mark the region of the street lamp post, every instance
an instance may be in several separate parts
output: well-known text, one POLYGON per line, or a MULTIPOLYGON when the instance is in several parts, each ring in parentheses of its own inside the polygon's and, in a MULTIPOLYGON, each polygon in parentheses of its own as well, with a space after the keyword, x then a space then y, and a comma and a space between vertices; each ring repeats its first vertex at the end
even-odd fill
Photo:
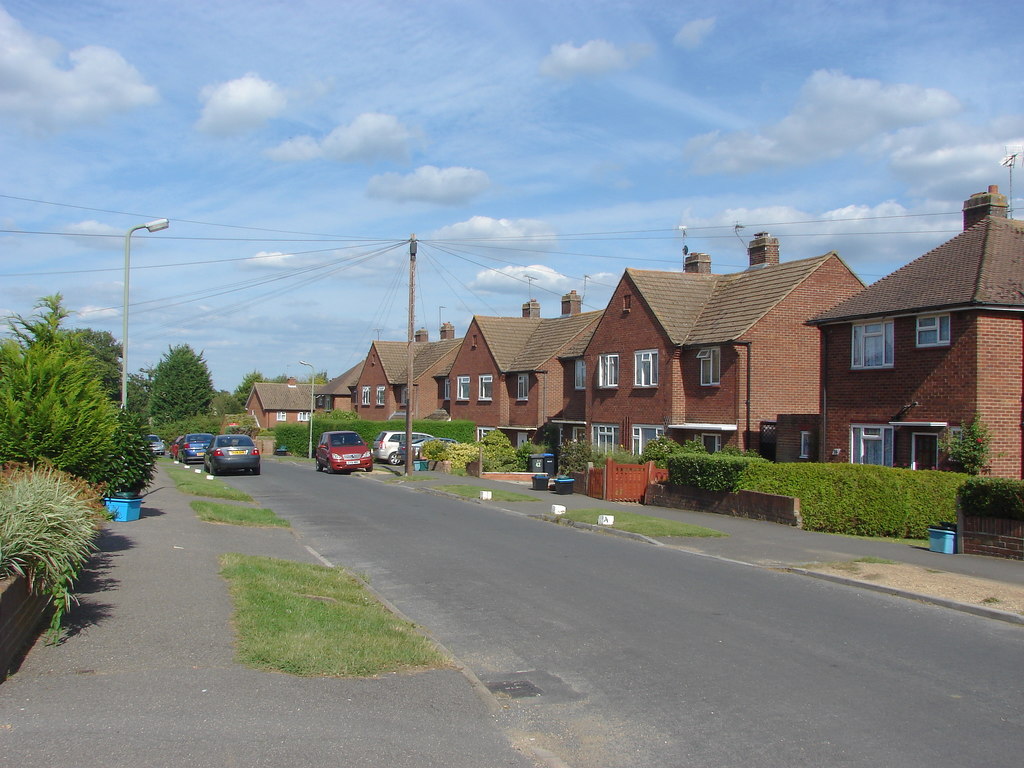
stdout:
POLYGON ((315 370, 312 364, 300 360, 299 363, 310 368, 311 373, 310 378, 310 401, 309 424, 309 431, 308 450, 307 454, 309 458, 313 458, 313 414, 315 406, 315 387, 314 383, 315 377, 315 370))
POLYGON ((126 232, 124 240, 124 268, 123 291, 122 330, 122 353, 121 390, 121 408, 126 410, 127 398, 128 358, 128 326, 129 304, 130 254, 131 235, 138 230, 146 229, 150 232, 155 232, 168 228, 170 220, 163 218, 133 227, 126 232))

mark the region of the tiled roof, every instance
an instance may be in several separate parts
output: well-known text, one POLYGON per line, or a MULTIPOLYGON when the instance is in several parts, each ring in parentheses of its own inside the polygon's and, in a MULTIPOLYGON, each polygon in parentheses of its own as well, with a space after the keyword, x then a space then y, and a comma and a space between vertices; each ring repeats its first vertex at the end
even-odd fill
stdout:
POLYGON ((362 371, 364 361, 360 361, 359 363, 316 389, 317 394, 336 395, 341 395, 346 396, 351 394, 350 388, 355 386, 362 371))
POLYGON ((721 343, 738 339, 816 270, 832 258, 838 258, 833 252, 817 257, 776 264, 727 275, 651 271, 627 269, 626 273, 665 331, 672 343, 680 346, 721 343))
POLYGON ((311 388, 309 384, 298 384, 291 386, 285 383, 265 382, 259 382, 253 385, 254 394, 258 396, 264 410, 273 411, 309 411, 311 398, 311 388))
POLYGON ((1000 217, 987 217, 957 236, 868 287, 863 291, 815 318, 815 323, 973 305, 1024 307, 1024 222, 1000 217))
POLYGON ((562 353, 566 345, 578 346, 578 337, 582 335, 589 337, 601 315, 600 310, 556 318, 527 318, 478 316, 474 318, 500 371, 523 371, 534 370, 551 358, 562 353))
MULTIPOLYGON (((408 342, 388 341, 374 341, 373 345, 378 354, 388 382, 392 384, 406 384, 408 342)), ((463 341, 459 338, 432 342, 413 342, 413 376, 416 380, 431 366, 441 361, 447 356, 454 356, 463 341)))
POLYGON ((457 339, 449 339, 432 342, 415 342, 414 347, 414 379, 418 379, 431 367, 440 362, 445 358, 449 356, 448 368, 462 343, 462 338, 457 339))

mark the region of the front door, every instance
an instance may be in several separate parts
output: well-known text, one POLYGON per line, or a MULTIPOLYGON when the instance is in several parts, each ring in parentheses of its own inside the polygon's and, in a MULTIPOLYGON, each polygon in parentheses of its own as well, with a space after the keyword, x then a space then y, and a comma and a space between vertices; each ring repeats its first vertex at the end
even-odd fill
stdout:
POLYGON ((938 438, 936 434, 928 433, 914 433, 912 447, 912 461, 911 468, 916 469, 937 469, 938 449, 938 438))

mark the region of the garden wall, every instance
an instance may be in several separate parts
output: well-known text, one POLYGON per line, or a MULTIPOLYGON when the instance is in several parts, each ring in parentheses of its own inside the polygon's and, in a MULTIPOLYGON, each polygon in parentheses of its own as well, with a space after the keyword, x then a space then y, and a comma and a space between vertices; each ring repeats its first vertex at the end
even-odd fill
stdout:
POLYGON ((29 594, 25 579, 19 575, 0 581, 0 680, 4 677, 17 656, 35 639, 47 610, 48 601, 44 595, 29 594))
POLYGON ((1024 560, 1024 521, 1000 518, 966 515, 961 511, 958 515, 959 552, 966 554, 976 554, 1024 560))
POLYGON ((802 528, 803 524, 800 512, 800 499, 792 497, 742 490, 735 492, 709 491, 689 486, 656 483, 648 486, 643 503, 649 505, 714 513, 760 520, 765 520, 802 528))

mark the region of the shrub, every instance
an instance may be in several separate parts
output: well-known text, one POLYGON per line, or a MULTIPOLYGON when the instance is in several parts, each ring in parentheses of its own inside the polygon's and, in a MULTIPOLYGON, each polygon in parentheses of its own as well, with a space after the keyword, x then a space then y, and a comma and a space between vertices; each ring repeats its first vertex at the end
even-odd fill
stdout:
POLYGON ((528 471, 531 456, 540 452, 537 445, 527 442, 515 449, 516 465, 515 471, 528 471))
POLYGON ((968 515, 984 517, 995 517, 1019 520, 1024 520, 1024 482, 1002 478, 987 478, 971 477, 959 488, 958 501, 961 510, 968 515))
MULTIPOLYGON (((662 436, 648 442, 640 456, 640 462, 645 463, 649 461, 654 461, 656 465, 661 468, 666 468, 668 459, 685 451, 684 446, 671 438, 662 436)), ((701 444, 701 448, 705 447, 701 444)))
POLYGON ((991 438, 988 428, 976 413, 971 421, 962 425, 962 429, 955 433, 947 432, 941 443, 942 450, 947 454, 949 461, 970 475, 977 475, 988 466, 991 438))
POLYGON ((72 602, 72 586, 87 558, 95 549, 94 541, 101 521, 109 518, 101 504, 99 491, 82 480, 50 467, 31 468, 23 465, 9 465, 0 472, 0 578, 16 574, 24 576, 33 592, 47 596, 53 608, 50 626, 50 638, 56 640, 62 618, 72 602))
POLYGON ((478 458, 479 450, 479 446, 475 444, 458 443, 456 444, 449 444, 446 453, 446 460, 451 462, 453 472, 460 473, 464 473, 466 465, 478 458))
POLYGON ((669 481, 674 484, 689 485, 712 491, 734 491, 740 488, 743 475, 748 466, 754 463, 768 463, 759 457, 687 452, 675 455, 668 459, 669 481))
POLYGON ((155 457, 146 438, 146 430, 139 416, 125 411, 119 411, 117 427, 112 438, 113 455, 98 481, 105 484, 108 494, 119 496, 134 496, 143 490, 152 480, 155 467, 155 457))
POLYGON ((444 461, 449 460, 449 447, 454 444, 444 442, 440 440, 431 440, 424 443, 420 449, 420 455, 422 459, 430 461, 444 461))
POLYGON ((495 429, 487 433, 479 443, 483 448, 483 471, 493 472, 514 471, 517 466, 517 454, 508 437, 499 430, 495 429))
POLYGON ((558 457, 558 473, 563 474, 574 472, 582 472, 593 459, 593 451, 591 443, 583 440, 570 440, 562 443, 558 457))

